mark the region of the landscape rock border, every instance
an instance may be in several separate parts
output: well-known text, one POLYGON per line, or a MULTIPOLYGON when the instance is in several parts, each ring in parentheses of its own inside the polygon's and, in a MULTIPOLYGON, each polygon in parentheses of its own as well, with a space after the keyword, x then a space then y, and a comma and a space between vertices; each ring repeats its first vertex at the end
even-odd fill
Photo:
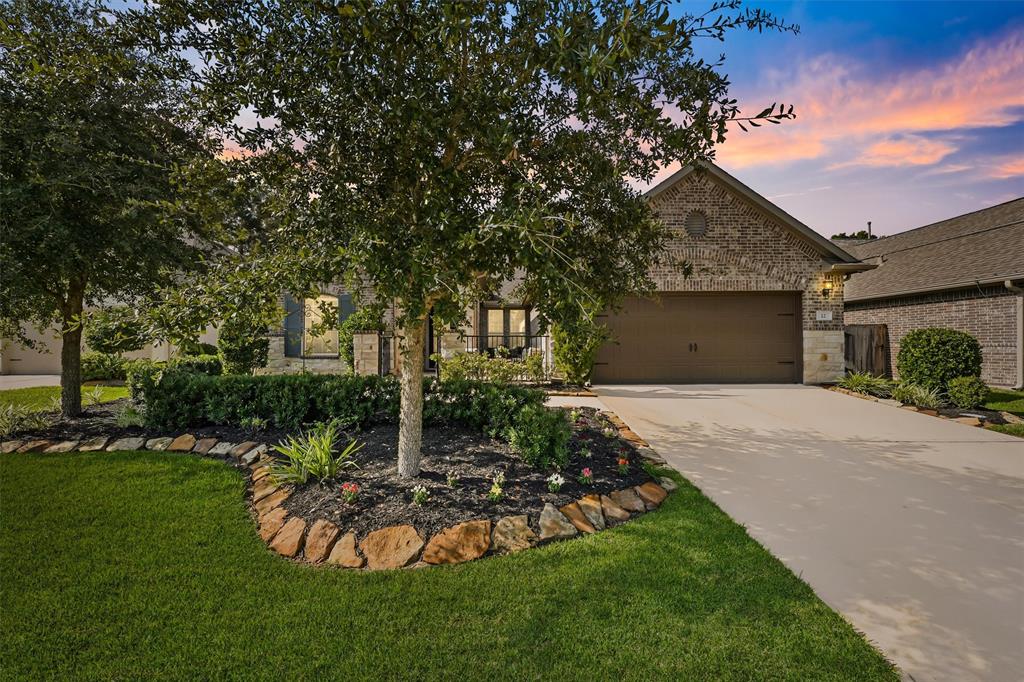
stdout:
POLYGON ((947 410, 951 414, 944 414, 940 410, 905 404, 890 398, 882 398, 852 391, 837 385, 833 385, 824 387, 828 390, 861 399, 875 402, 966 425, 974 427, 984 427, 990 423, 1001 423, 996 419, 992 419, 991 414, 998 414, 1003 423, 1019 423, 1023 420, 1009 412, 1001 411, 951 409, 947 410), (981 414, 988 411, 989 414, 981 414))
MULTIPOLYGON (((666 477, 600 495, 592 493, 558 508, 548 502, 537 516, 533 528, 527 514, 502 517, 495 522, 490 519, 475 519, 456 524, 425 539, 411 524, 392 526, 372 531, 360 539, 354 531, 345 531, 323 518, 312 523, 300 516, 290 515, 282 504, 290 497, 293 488, 271 481, 269 444, 252 441, 236 443, 186 433, 173 437, 97 437, 75 440, 8 440, 0 443, 0 453, 60 453, 126 450, 144 450, 194 454, 226 461, 246 470, 249 479, 246 492, 261 540, 280 556, 316 565, 328 565, 351 569, 380 570, 462 563, 487 556, 515 553, 551 541, 600 532, 658 508, 678 484, 666 477)), ((667 463, 613 412, 600 412, 618 431, 620 437, 633 445, 645 460, 663 468, 667 463)))

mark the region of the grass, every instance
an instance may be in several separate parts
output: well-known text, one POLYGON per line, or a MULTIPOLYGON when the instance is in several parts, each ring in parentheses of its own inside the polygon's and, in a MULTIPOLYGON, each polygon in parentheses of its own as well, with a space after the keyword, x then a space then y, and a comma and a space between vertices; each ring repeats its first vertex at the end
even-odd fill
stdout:
MULTIPOLYGON (((60 386, 44 386, 4 390, 0 391, 0 409, 9 405, 17 405, 36 411, 47 411, 52 409, 54 399, 60 396, 60 386)), ((101 402, 108 402, 128 397, 128 388, 121 386, 98 386, 102 394, 101 402)), ((96 386, 85 386, 82 388, 83 406, 89 406, 91 395, 96 386)))
POLYGON ((348 572, 295 564, 271 554, 260 542, 243 501, 244 480, 239 473, 216 461, 165 453, 100 453, 0 457, 0 557, 4 574, 1 609, 3 679, 268 679, 292 678, 647 679, 897 680, 886 660, 803 583, 693 487, 684 482, 659 511, 611 531, 518 554, 453 567, 374 573, 348 572))
POLYGON ((1014 424, 993 424, 986 427, 991 430, 1010 435, 1024 438, 1024 424, 1020 423, 1014 424))
POLYGON ((1009 389, 991 389, 986 402, 981 406, 987 409, 1003 411, 1009 412, 1018 416, 1024 417, 1024 391, 1016 391, 1009 389))

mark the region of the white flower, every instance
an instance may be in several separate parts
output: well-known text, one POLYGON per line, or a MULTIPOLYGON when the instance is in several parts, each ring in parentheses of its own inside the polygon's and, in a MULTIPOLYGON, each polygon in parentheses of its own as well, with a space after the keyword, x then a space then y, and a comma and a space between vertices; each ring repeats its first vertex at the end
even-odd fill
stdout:
POLYGON ((559 487, 565 483, 565 479, 558 473, 554 473, 546 479, 549 485, 559 486, 559 487))

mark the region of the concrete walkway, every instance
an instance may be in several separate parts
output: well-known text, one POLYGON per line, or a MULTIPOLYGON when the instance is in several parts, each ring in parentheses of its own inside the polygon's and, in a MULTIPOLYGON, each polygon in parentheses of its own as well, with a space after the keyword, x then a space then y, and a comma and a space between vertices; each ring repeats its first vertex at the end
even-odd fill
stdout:
POLYGON ((798 386, 611 386, 597 388, 602 403, 618 414, 676 468, 700 488, 873 641, 914 680, 1020 680, 1024 675, 1024 440, 816 388, 798 386))
POLYGON ((0 390, 6 390, 18 388, 22 388, 46 386, 60 386, 60 375, 0 375, 0 390))

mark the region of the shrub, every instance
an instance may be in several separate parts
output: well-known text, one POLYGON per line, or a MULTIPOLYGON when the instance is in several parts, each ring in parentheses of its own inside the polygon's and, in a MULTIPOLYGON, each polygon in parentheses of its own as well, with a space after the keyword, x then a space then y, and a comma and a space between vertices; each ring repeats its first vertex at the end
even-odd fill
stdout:
POLYGON ((598 350, 608 338, 608 333, 605 327, 591 320, 585 320, 569 326, 554 324, 551 329, 555 367, 564 374, 569 383, 582 385, 589 381, 598 350))
POLYGON ((884 398, 890 397, 892 390, 892 382, 883 377, 873 375, 869 373, 861 373, 855 372, 846 376, 838 382, 838 385, 846 389, 854 392, 877 397, 884 398))
POLYGON ((527 405, 521 409, 512 425, 508 428, 507 437, 510 447, 534 468, 562 467, 567 464, 569 455, 567 446, 571 433, 569 425, 562 410, 554 410, 534 405, 527 405))
POLYGON ((897 366, 901 380, 941 392, 947 391, 949 382, 956 377, 967 376, 979 376, 981 372, 982 358, 980 345, 974 337, 964 332, 942 328, 925 328, 911 331, 901 339, 897 362, 897 366))
POLYGON ((547 383, 550 379, 550 373, 544 362, 544 355, 540 352, 528 352, 523 361, 526 378, 533 383, 547 383))
POLYGON ((102 381, 120 379, 124 379, 126 375, 126 361, 120 355, 96 352, 86 352, 81 357, 81 381, 102 381))
POLYGON ((50 417, 44 412, 34 411, 24 406, 16 404, 8 404, 0 409, 0 435, 5 437, 13 433, 21 431, 30 431, 44 429, 50 425, 50 417))
POLYGON ((90 315, 83 329, 83 335, 86 343, 91 350, 98 353, 115 354, 134 351, 142 349, 151 340, 145 335, 140 333, 135 312, 124 305, 96 311, 90 315))
POLYGON ((943 407, 944 405, 941 395, 938 389, 925 387, 908 382, 902 381, 892 389, 892 398, 902 403, 926 408, 937 409, 943 407))
POLYGON ((223 367, 221 359, 215 354, 189 355, 177 357, 170 362, 170 366, 185 370, 213 376, 219 375, 223 373, 223 367))
POLYGON ((498 383, 513 383, 524 373, 525 367, 523 363, 498 355, 492 358, 483 353, 467 352, 456 354, 448 358, 435 357, 439 364, 440 375, 443 380, 449 381, 486 381, 498 383))
POLYGON ((269 341, 264 334, 264 330, 251 327, 247 323, 231 320, 227 320, 220 326, 217 346, 223 372, 227 374, 244 375, 251 375, 255 369, 265 367, 267 363, 269 345, 269 341))
POLYGON ((334 455, 334 447, 338 437, 338 426, 336 421, 317 423, 312 429, 296 438, 290 436, 287 442, 273 446, 276 451, 285 457, 285 462, 276 463, 271 466, 270 475, 276 483, 306 483, 311 475, 321 482, 333 478, 343 469, 357 466, 352 458, 363 446, 352 440, 341 453, 334 455))
POLYGON ((383 314, 383 307, 379 305, 370 305, 357 310, 350 315, 341 323, 338 333, 339 355, 350 370, 354 370, 353 334, 357 331, 384 331, 383 314))
POLYGON ((206 342, 186 341, 176 345, 181 356, 194 356, 217 355, 218 351, 216 345, 206 342))
POLYGON ((962 409, 973 409, 984 403, 989 393, 989 388, 985 382, 976 376, 963 376, 952 379, 948 385, 948 393, 950 401, 954 405, 962 409))

